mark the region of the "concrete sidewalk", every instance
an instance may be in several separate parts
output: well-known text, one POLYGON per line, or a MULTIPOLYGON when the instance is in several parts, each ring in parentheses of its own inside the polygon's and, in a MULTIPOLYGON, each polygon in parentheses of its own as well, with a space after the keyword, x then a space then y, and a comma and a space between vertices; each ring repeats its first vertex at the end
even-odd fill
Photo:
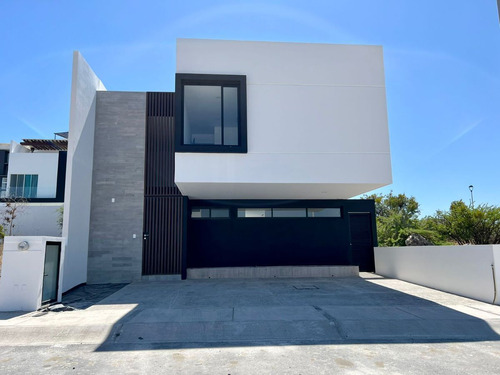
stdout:
MULTIPOLYGON (((174 352, 189 356, 194 350, 211 362, 215 353, 226 353, 231 359, 234 353, 257 356, 259 350, 267 353, 279 351, 289 361, 294 361, 287 355, 299 356, 315 352, 321 362, 349 370, 356 369, 356 352, 362 359, 368 351, 383 347, 388 356, 399 356, 397 361, 380 353, 380 363, 397 362, 403 358, 423 361, 407 352, 409 343, 419 343, 418 348, 446 348, 441 354, 446 356, 429 365, 433 371, 442 367, 441 360, 454 358, 454 353, 466 356, 475 352, 474 358, 463 364, 456 357, 454 366, 472 365, 486 373, 496 373, 500 367, 500 307, 391 279, 382 278, 372 274, 364 274, 359 278, 243 280, 198 280, 134 283, 126 286, 110 296, 85 309, 72 311, 19 314, 0 313, 0 346, 4 355, 10 354, 12 361, 5 369, 22 369, 22 361, 13 353, 36 356, 43 361, 43 347, 59 353, 64 352, 69 358, 81 349, 81 358, 128 358, 138 351, 146 353, 144 358, 152 358, 163 352, 170 356, 174 352), (336 364, 330 362, 332 349, 341 354, 336 364), (110 357, 102 356, 97 353, 107 353, 110 357), (342 363, 354 365, 343 368, 342 363)), ((193 367, 185 365, 186 372, 212 372, 193 367)), ((305 368, 318 371, 317 363, 305 368)), ((374 361, 372 370, 382 369, 374 361)), ((399 370, 405 370, 405 365, 401 361, 399 370)))

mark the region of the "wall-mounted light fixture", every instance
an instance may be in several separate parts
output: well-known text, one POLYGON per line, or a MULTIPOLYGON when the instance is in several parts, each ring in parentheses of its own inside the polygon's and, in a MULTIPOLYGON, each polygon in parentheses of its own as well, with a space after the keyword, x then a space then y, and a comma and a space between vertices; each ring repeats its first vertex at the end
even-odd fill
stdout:
POLYGON ((18 246, 18 250, 24 251, 28 250, 30 245, 29 244, 27 241, 22 241, 20 242, 19 242, 18 246))

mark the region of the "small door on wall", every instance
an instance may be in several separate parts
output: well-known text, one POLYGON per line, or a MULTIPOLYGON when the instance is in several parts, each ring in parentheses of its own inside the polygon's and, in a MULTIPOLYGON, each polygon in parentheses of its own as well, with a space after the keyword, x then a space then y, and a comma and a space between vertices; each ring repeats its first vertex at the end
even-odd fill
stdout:
POLYGON ((349 213, 350 242, 353 265, 359 265, 360 271, 369 272, 375 272, 374 259, 373 238, 371 213, 349 213))
POLYGON ((55 242, 47 242, 46 246, 44 266, 43 282, 42 295, 42 303, 49 303, 57 300, 58 288, 61 245, 62 244, 55 242))

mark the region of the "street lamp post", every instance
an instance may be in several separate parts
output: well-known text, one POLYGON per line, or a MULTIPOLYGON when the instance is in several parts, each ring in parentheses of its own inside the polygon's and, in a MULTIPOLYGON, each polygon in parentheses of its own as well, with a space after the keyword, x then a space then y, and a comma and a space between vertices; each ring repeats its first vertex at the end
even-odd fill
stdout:
POLYGON ((470 205, 473 210, 474 207, 473 192, 474 187, 472 186, 474 185, 469 185, 469 188, 471 196, 470 201, 470 205))

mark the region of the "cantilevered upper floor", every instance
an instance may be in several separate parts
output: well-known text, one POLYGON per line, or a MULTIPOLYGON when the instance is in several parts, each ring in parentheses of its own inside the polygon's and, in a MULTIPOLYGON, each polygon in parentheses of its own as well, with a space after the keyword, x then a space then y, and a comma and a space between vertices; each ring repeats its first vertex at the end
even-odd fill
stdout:
POLYGON ((390 184, 392 180, 382 46, 370 46, 178 39, 177 46, 175 182, 183 195, 198 199, 335 199, 348 198, 390 184))

